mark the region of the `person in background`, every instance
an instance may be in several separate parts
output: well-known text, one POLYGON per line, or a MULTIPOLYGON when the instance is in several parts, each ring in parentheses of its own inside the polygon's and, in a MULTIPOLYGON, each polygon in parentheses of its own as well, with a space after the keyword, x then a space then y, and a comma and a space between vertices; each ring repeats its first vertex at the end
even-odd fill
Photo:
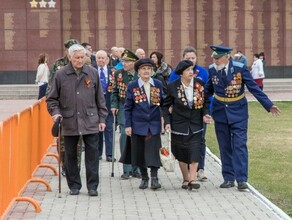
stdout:
POLYGON ((64 67, 58 70, 53 80, 52 87, 46 100, 48 110, 54 122, 62 116, 62 134, 64 138, 65 149, 66 173, 66 178, 68 186, 70 190, 70 195, 78 195, 82 186, 80 174, 77 163, 77 145, 81 135, 85 144, 85 150, 86 184, 89 196, 98 196, 97 189, 99 182, 98 138, 98 132, 104 131, 105 127, 105 122, 108 112, 106 106, 102 88, 97 71, 93 68, 84 64, 84 60, 86 51, 84 47, 78 44, 74 44, 69 48, 68 53, 70 62, 64 67))
MULTIPOLYGON (((134 68, 134 64, 139 58, 130 50, 126 49, 123 54, 121 59, 123 63, 123 69, 117 70, 114 74, 114 84, 113 91, 111 97, 111 110, 114 116, 117 115, 120 132, 120 140, 119 138, 120 147, 121 156, 125 150, 126 146, 127 136, 125 132, 125 124, 124 109, 124 105, 126 97, 126 93, 128 85, 131 81, 138 79, 138 75, 134 68)), ((127 164, 123 163, 123 174, 121 175, 121 179, 126 180, 132 177, 130 176, 140 178, 141 176, 138 166, 132 166, 131 164, 127 164)))
POLYGON ((138 48, 135 53, 135 54, 139 59, 144 58, 145 58, 146 54, 144 50, 145 49, 139 48, 138 48))
POLYGON ((46 92, 48 84, 48 78, 50 73, 48 65, 48 54, 44 53, 41 53, 39 56, 38 62, 38 66, 37 70, 36 79, 35 81, 39 87, 39 92, 38 99, 40 99, 46 95, 46 92))
MULTIPOLYGON (((204 67, 197 65, 197 53, 196 49, 190 46, 187 46, 183 51, 183 60, 189 60, 193 62, 193 73, 195 78, 201 79, 204 83, 205 84, 207 82, 208 78, 208 73, 206 69, 204 67)), ((206 134, 207 124, 203 122, 203 127, 204 129, 202 133, 202 140, 200 154, 200 158, 198 166, 197 174, 198 180, 203 182, 208 180, 205 174, 205 165, 206 145, 206 140, 205 138, 206 134)), ((173 70, 168 81, 169 83, 181 77, 180 76, 180 75, 175 72, 175 70, 173 70)), ((212 97, 210 97, 210 102, 212 102, 212 97)), ((209 104, 211 112, 211 103, 210 106, 209 104)))
POLYGON ((159 151, 161 147, 161 140, 160 136, 161 128, 161 117, 160 106, 163 102, 163 93, 162 84, 159 80, 150 78, 152 77, 154 64, 152 60, 148 58, 142 58, 135 62, 135 71, 138 71, 139 79, 136 80, 129 83, 125 103, 125 131, 127 135, 131 137, 131 156, 132 164, 138 166, 141 172, 142 178, 139 188, 144 189, 148 188, 149 175, 147 169, 149 167, 151 171, 151 189, 155 190, 161 188, 158 178, 158 170, 161 165, 159 151))
POLYGON ((75 39, 69 39, 64 42, 65 51, 65 55, 62 57, 55 60, 51 67, 49 78, 47 90, 47 94, 48 93, 52 83, 52 81, 56 73, 56 71, 60 69, 69 63, 68 55, 68 51, 69 47, 73 45, 74 44, 79 44, 79 41, 75 39))
POLYGON ((248 160, 247 139, 248 117, 248 104, 245 95, 245 85, 251 94, 253 94, 265 109, 275 115, 280 115, 280 109, 272 103, 270 99, 266 96, 254 81, 247 67, 242 63, 233 61, 230 57, 231 48, 224 46, 210 46, 213 52, 212 57, 214 63, 209 66, 209 77, 205 89, 205 94, 206 98, 214 95, 212 106, 212 116, 215 123, 215 131, 219 147, 222 166, 222 173, 224 181, 220 186, 220 188, 227 188, 234 187, 234 182, 236 179, 238 190, 243 191, 248 189, 247 178, 248 180, 248 160))
POLYGON ((263 64, 264 71, 265 71, 266 61, 266 60, 264 52, 260 52, 259 55, 259 59, 262 60, 263 64))
POLYGON ((235 59, 241 63, 243 63, 246 67, 248 63, 247 60, 246 56, 244 54, 243 55, 241 51, 237 51, 237 53, 235 55, 235 59))
MULTIPOLYGON (((75 44, 79 44, 79 41, 75 39, 69 39, 64 42, 65 51, 65 55, 62 57, 57 59, 52 65, 49 77, 48 87, 47 88, 46 95, 47 95, 50 89, 54 78, 57 71, 61 69, 68 64, 69 64, 68 51, 69 47, 70 47, 75 44)), ((60 154, 62 167, 62 171, 61 172, 62 176, 66 176, 65 167, 66 167, 65 160, 65 153, 64 140, 63 136, 61 136, 58 141, 60 141, 60 154)), ((82 138, 80 138, 80 140, 77 146, 78 157, 78 164, 79 170, 81 166, 82 142, 82 138)))
POLYGON ((202 137, 203 137, 202 133, 204 129, 203 122, 203 118, 204 118, 205 123, 210 123, 212 119, 209 115, 208 102, 210 100, 204 98, 204 82, 199 79, 194 77, 193 72, 194 63, 189 60, 184 60, 179 62, 175 70, 175 73, 180 75, 180 77, 168 85, 167 91, 167 95, 164 101, 163 108, 163 113, 166 126, 165 127, 166 131, 171 131, 171 150, 175 158, 179 161, 179 165, 183 176, 182 187, 184 189, 200 189, 200 184, 196 183, 198 162, 200 161, 202 137), (170 113, 169 109, 172 105, 172 110, 170 113))
POLYGON ((170 75, 172 71, 172 69, 167 63, 163 61, 163 54, 157 51, 155 51, 150 54, 150 59, 152 59, 155 65, 154 67, 154 71, 156 75, 160 75, 164 77, 165 82, 167 82, 170 75))
POLYGON ((120 59, 119 61, 120 57, 119 52, 119 48, 115 46, 114 45, 111 49, 111 52, 109 61, 109 65, 114 67, 115 66, 119 63, 120 59))
POLYGON ((265 77, 263 66, 263 62, 262 61, 259 57, 259 54, 254 54, 253 61, 254 59, 254 61, 251 67, 251 73, 253 78, 257 84, 260 88, 262 91, 263 89, 263 81, 265 77))
POLYGON ((91 66, 95 68, 97 68, 97 65, 95 55, 93 53, 92 45, 86 42, 84 42, 81 44, 86 50, 86 56, 90 58, 91 60, 91 66))
POLYGON ((123 69, 123 63, 121 59, 122 56, 125 50, 125 48, 121 47, 118 48, 118 52, 119 62, 113 67, 117 70, 123 69))
POLYGON ((106 101, 106 106, 108 110, 108 115, 106 119, 106 127, 104 131, 105 132, 99 132, 99 160, 103 159, 102 158, 103 150, 103 144, 105 143, 105 147, 106 161, 111 162, 116 159, 112 158, 113 138, 113 121, 114 121, 112 112, 110 111, 111 107, 111 96, 113 87, 114 79, 114 71, 112 71, 113 68, 107 65, 108 63, 108 57, 106 51, 102 50, 98 50, 96 54, 96 58, 98 69, 99 76, 101 83, 103 91, 104 96, 106 101), (105 138, 105 142, 104 141, 105 138))

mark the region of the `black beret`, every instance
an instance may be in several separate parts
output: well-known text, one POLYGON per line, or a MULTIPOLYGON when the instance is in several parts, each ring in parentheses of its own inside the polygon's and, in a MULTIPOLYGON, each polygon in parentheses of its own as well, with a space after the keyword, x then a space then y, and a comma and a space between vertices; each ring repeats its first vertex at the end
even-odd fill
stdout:
POLYGON ((59 135, 59 130, 60 124, 62 117, 60 117, 62 116, 58 117, 52 127, 52 128, 51 132, 53 137, 58 137, 59 135))
POLYGON ((188 60, 183 60, 179 62, 175 70, 175 73, 179 75, 181 75, 185 69, 189 68, 189 67, 194 65, 192 61, 188 60))
POLYGON ((140 67, 145 66, 149 66, 154 67, 154 63, 152 59, 148 58, 142 58, 135 62, 135 68, 134 66, 136 73, 140 67))

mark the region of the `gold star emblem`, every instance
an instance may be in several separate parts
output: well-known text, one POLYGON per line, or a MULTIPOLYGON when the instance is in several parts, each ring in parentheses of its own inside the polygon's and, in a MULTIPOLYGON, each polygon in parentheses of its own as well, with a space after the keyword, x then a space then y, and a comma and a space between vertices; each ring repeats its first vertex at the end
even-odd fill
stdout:
POLYGON ((40 7, 41 8, 46 8, 46 5, 48 3, 43 0, 40 2, 39 1, 40 7))
POLYGON ((33 0, 30 2, 31 8, 37 8, 37 4, 39 3, 34 0, 33 0))
POLYGON ((55 8, 56 1, 55 3, 54 0, 50 0, 50 2, 48 2, 49 8, 55 8))

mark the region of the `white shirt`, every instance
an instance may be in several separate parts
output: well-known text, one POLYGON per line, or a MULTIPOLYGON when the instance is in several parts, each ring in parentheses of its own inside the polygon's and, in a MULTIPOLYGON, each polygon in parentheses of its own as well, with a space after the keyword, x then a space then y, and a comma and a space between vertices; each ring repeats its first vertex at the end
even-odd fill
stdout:
POLYGON ((35 80, 38 85, 41 85, 45 83, 48 83, 48 77, 50 73, 47 63, 43 63, 39 64, 39 65, 37 69, 36 80, 35 80))
POLYGON ((263 64, 262 60, 258 59, 254 61, 251 68, 251 72, 253 79, 258 79, 265 78, 265 76, 263 68, 263 64))
POLYGON ((189 86, 186 86, 181 80, 185 93, 186 97, 188 101, 189 106, 192 107, 193 103, 193 78, 192 78, 190 83, 189 86))

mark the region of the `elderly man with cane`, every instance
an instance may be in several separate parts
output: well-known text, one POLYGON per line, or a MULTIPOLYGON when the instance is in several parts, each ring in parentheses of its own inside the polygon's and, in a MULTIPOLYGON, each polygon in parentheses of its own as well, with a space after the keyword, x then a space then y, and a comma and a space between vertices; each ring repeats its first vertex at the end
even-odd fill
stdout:
POLYGON ((67 184, 70 189, 70 195, 78 195, 82 185, 77 163, 77 146, 80 136, 82 136, 85 144, 85 162, 87 187, 89 196, 98 196, 97 189, 99 182, 99 168, 98 145, 99 132, 105 130, 105 121, 108 113, 102 88, 97 71, 87 65, 84 65, 85 51, 84 47, 75 43, 68 50, 70 62, 63 68, 57 71, 52 83, 52 87, 47 97, 47 109, 55 122, 61 115, 62 119, 62 134, 64 138, 65 149, 66 175, 67 184))

